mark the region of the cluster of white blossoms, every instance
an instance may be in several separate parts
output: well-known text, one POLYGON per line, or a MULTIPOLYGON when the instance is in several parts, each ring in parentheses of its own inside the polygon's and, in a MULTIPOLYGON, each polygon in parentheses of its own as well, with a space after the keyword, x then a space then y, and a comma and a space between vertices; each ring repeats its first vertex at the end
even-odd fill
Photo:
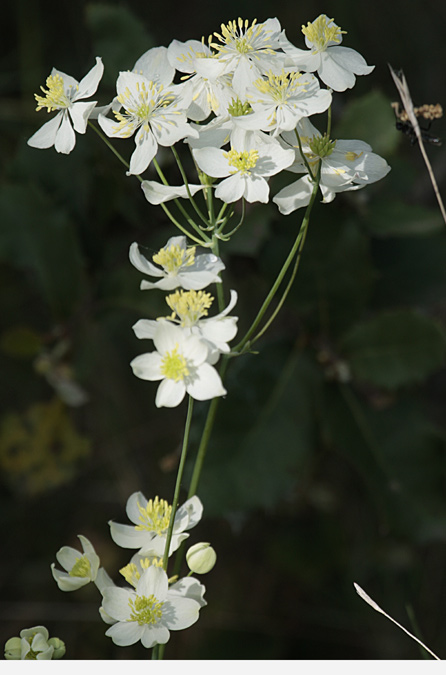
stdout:
POLYGON ((165 317, 159 317, 155 320, 140 319, 132 328, 139 339, 151 339, 155 348, 152 352, 141 354, 132 360, 131 366, 135 375, 143 380, 160 381, 155 401, 157 407, 175 407, 181 403, 186 393, 196 400, 207 400, 227 394, 220 377, 214 366, 222 353, 228 353, 230 349, 228 342, 234 338, 237 332, 237 317, 227 316, 237 302, 237 293, 231 290, 231 299, 226 308, 214 316, 207 316, 214 299, 209 293, 202 290, 212 282, 221 283, 219 272, 225 268, 219 257, 211 253, 196 255, 196 246, 188 247, 184 235, 170 238, 164 247, 152 257, 153 263, 142 255, 137 244, 133 243, 130 248, 130 261, 140 272, 160 278, 155 282, 141 281, 141 289, 148 289, 177 290, 166 297, 167 308, 171 313, 165 317))
POLYGON ((329 138, 308 121, 310 117, 326 112, 330 108, 333 94, 355 86, 356 76, 369 74, 373 69, 357 51, 341 45, 345 32, 330 18, 323 14, 302 28, 307 49, 296 48, 287 38, 277 18, 271 18, 261 23, 239 19, 230 22, 205 40, 172 41, 170 46, 151 48, 139 58, 131 71, 121 72, 116 83, 117 96, 107 106, 97 107, 82 100, 95 93, 103 70, 101 58, 80 83, 55 69, 48 79, 44 97, 36 95, 39 108, 59 113, 29 140, 31 146, 44 148, 54 145, 58 152, 71 152, 75 142, 73 129, 84 134, 88 117, 94 117, 109 138, 134 138, 135 148, 130 159, 128 174, 141 175, 156 157, 159 146, 170 147, 180 141, 189 145, 199 174, 199 182, 174 186, 149 180, 141 181, 145 196, 154 205, 173 199, 190 198, 204 187, 203 174, 211 179, 216 197, 227 204, 241 200, 265 203, 270 199, 269 178, 283 171, 302 172, 306 175, 282 190, 273 199, 282 214, 287 214, 307 204, 312 185, 318 175, 324 203, 331 201, 338 192, 356 190, 385 176, 390 169, 385 161, 373 153, 368 145, 359 141, 341 141, 329 138))
MULTIPOLYGON (((116 585, 102 566, 91 542, 86 537, 79 535, 83 552, 67 546, 61 548, 55 556, 65 571, 59 571, 51 564, 53 576, 62 591, 73 591, 93 581, 100 592, 102 600, 99 612, 104 622, 110 626, 106 632, 116 645, 127 646, 139 641, 147 648, 166 643, 169 639, 171 630, 181 630, 189 627, 199 619, 199 610, 207 604, 204 599, 205 587, 193 576, 169 578, 163 566, 163 560, 172 508, 165 500, 157 498, 148 500, 139 491, 128 498, 126 510, 132 525, 109 522, 112 540, 121 547, 138 550, 127 565, 119 570, 128 586, 116 585)), ((169 557, 189 535, 187 531, 196 526, 202 517, 203 508, 200 499, 196 496, 187 500, 175 513, 169 549, 169 557)), ((206 541, 192 546, 185 556, 191 573, 203 574, 210 571, 216 563, 216 552, 206 541)), ((32 658, 51 658, 51 650, 43 639, 45 635, 26 642, 27 633, 20 644, 15 642, 8 645, 9 649, 43 652, 32 658)), ((25 656, 9 656, 9 658, 25 658, 25 656)))

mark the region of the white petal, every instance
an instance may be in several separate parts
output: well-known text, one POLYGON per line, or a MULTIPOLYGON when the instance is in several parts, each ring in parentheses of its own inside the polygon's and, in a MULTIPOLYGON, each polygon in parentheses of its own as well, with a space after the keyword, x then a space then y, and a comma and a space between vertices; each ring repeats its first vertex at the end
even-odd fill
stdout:
POLYGON ((299 208, 307 206, 310 200, 313 187, 309 180, 308 176, 304 176, 281 190, 272 200, 278 206, 279 210, 283 215, 287 215, 299 208))
POLYGON ((195 623, 198 619, 200 606, 198 602, 190 598, 186 598, 175 594, 168 594, 168 598, 165 602, 163 608, 163 623, 171 630, 181 630, 187 628, 195 623))
POLYGON ((180 532, 185 529, 190 529, 196 526, 199 521, 201 520, 203 512, 203 506, 201 501, 198 496, 195 495, 187 500, 177 511, 174 526, 174 532, 180 532))
POLYGON ((82 134, 86 132, 87 123, 92 111, 96 105, 96 101, 90 102, 79 101, 73 104, 69 110, 69 113, 72 120, 75 131, 82 134))
POLYGON ((96 57, 96 64, 79 83, 79 88, 73 100, 74 101, 89 97, 95 93, 103 74, 104 68, 101 57, 96 57))
POLYGON ((63 118, 63 112, 59 112, 56 116, 47 122, 28 139, 27 143, 32 147, 43 149, 51 147, 54 145, 57 133, 63 118))
POLYGON ((65 572, 61 572, 55 568, 54 562, 51 566, 52 574, 60 590, 67 592, 76 590, 90 583, 91 579, 88 577, 75 577, 71 576, 65 572))
POLYGON ((158 147, 157 142, 152 132, 146 132, 142 126, 135 137, 136 148, 131 156, 129 169, 127 173, 131 175, 138 175, 145 171, 156 154, 158 147))
POLYGON ((369 66, 364 58, 356 51, 350 48, 342 46, 334 46, 330 48, 329 53, 332 59, 339 65, 346 69, 351 71, 357 75, 365 75, 369 74, 374 70, 375 66, 369 66))
POLYGON ((321 65, 318 71, 318 73, 321 79, 327 86, 336 91, 343 91, 354 86, 356 79, 355 75, 350 71, 346 69, 335 61, 330 56, 330 52, 326 51, 321 54, 321 65))
POLYGON ((55 143, 55 147, 56 151, 64 154, 68 154, 72 151, 75 146, 76 140, 74 131, 70 120, 67 113, 62 117, 62 121, 56 135, 55 143))
POLYGON ((154 595, 157 600, 161 602, 165 600, 168 589, 168 578, 164 569, 152 565, 143 571, 136 585, 136 594, 140 596, 147 596, 154 595))
POLYGON ((207 363, 203 363, 197 370, 197 378, 192 383, 188 383, 186 387, 187 393, 195 399, 198 400, 208 400, 218 396, 224 395, 227 393, 223 386, 219 375, 215 368, 207 363))
POLYGON ((158 388, 155 401, 155 405, 158 407, 175 407, 181 403, 184 398, 186 391, 185 385, 183 381, 176 382, 171 379, 164 379, 160 384, 158 388))
POLYGON ((205 148, 194 149, 192 153, 200 169, 210 176, 215 178, 228 176, 230 172, 229 169, 228 161, 224 156, 224 152, 218 148, 212 147, 205 148))
POLYGON ((141 272, 153 276, 162 277, 164 272, 154 265, 144 256, 139 252, 138 244, 135 242, 130 245, 129 256, 130 262, 141 272))
POLYGON ((144 495, 140 492, 135 492, 128 498, 126 506, 126 513, 130 521, 137 525, 141 523, 140 519, 141 513, 141 509, 144 510, 146 509, 148 502, 144 495))
POLYGON ((142 354, 136 357, 131 361, 130 365, 135 376, 141 379, 151 381, 157 381, 163 379, 163 375, 161 371, 162 356, 157 352, 152 352, 150 353, 142 354))
MULTIPOLYGON (((141 186, 148 202, 154 205, 158 205, 167 201, 178 198, 189 198, 189 194, 185 185, 177 186, 167 186, 155 181, 144 180, 141 184, 141 186)), ((200 190, 205 189, 203 185, 188 184, 190 195, 194 195, 200 190)))
POLYGON ((143 530, 136 530, 135 527, 110 521, 109 523, 110 527, 110 533, 113 540, 119 547, 134 549, 141 548, 148 544, 152 537, 150 532, 143 530))
POLYGON ((158 321, 154 320, 148 320, 140 319, 134 324, 132 328, 137 338, 142 339, 153 339, 156 329, 158 325, 158 321))
POLYGON ((215 191, 215 196, 226 203, 232 203, 239 200, 243 196, 245 195, 246 183, 246 177, 239 174, 240 173, 235 173, 222 181, 217 187, 215 191))
POLYGON ((160 624, 155 625, 145 625, 143 633, 141 637, 141 642, 144 647, 149 648, 153 647, 156 644, 163 644, 167 643, 170 637, 169 630, 164 626, 160 624))
POLYGON ((144 626, 139 626, 137 622, 133 621, 128 621, 124 622, 119 622, 113 625, 106 631, 105 635, 111 637, 114 643, 119 646, 128 646, 134 644, 139 641, 144 633, 144 626))
POLYGON ((162 46, 149 49, 137 60, 132 70, 138 74, 140 73, 150 81, 167 86, 172 82, 175 73, 175 69, 170 63, 168 57, 168 49, 162 46))

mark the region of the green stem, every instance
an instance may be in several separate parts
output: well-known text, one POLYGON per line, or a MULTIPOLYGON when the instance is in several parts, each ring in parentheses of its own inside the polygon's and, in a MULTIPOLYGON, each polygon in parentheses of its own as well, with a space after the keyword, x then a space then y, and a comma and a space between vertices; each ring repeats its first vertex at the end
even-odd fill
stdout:
MULTIPOLYGON (((178 222, 163 203, 159 204, 173 224, 192 240, 196 242, 197 244, 207 246, 210 240, 209 238, 204 235, 187 213, 182 205, 178 203, 178 206, 187 220, 200 234, 204 239, 199 239, 191 233, 178 222)), ((129 164, 113 146, 105 134, 93 124, 90 120, 88 124, 104 142, 124 166, 129 170, 129 164)), ((168 183, 164 177, 154 157, 153 161, 154 165, 164 184, 168 186, 168 183)), ((143 178, 138 175, 134 176, 143 184, 143 178)))
POLYGON ((177 152, 173 146, 170 147, 174 156, 182 177, 183 181, 185 185, 189 200, 191 204, 201 221, 205 224, 206 228, 211 224, 208 221, 202 213, 200 209, 197 205, 190 191, 188 179, 181 162, 179 156, 177 152))
POLYGON ((313 190, 298 234, 291 250, 285 262, 276 279, 251 326, 248 330, 244 337, 232 351, 240 353, 247 344, 259 325, 263 317, 279 288, 287 271, 299 249, 306 233, 312 208, 319 188, 319 174, 314 183, 313 190))
POLYGON ((305 164, 307 170, 312 180, 315 180, 315 177, 312 171, 306 156, 304 152, 303 151, 300 137, 296 127, 295 132, 295 134, 298 142, 299 150, 301 156, 305 164))
POLYGON ((180 463, 178 469, 170 518, 167 534, 163 560, 163 569, 167 571, 170 545, 172 537, 174 522, 179 500, 180 489, 183 476, 188 446, 193 409, 193 398, 189 395, 188 403, 188 407, 184 433, 180 463))
POLYGON ((294 267, 290 278, 286 288, 274 311, 264 326, 251 341, 251 345, 255 343, 266 331, 275 319, 283 305, 294 282, 298 270, 307 233, 309 221, 303 221, 300 232, 302 236, 298 250, 294 267))

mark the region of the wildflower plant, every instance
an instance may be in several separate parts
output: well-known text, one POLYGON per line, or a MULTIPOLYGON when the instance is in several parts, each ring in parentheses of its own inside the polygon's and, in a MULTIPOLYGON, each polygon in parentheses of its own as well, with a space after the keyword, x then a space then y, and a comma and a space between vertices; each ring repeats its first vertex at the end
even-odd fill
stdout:
MULTIPOLYGON (((132 327, 137 337, 150 342, 147 351, 135 355, 130 365, 136 378, 159 384, 154 398, 157 407, 176 407, 188 398, 182 448, 172 501, 144 497, 144 486, 127 500, 127 516, 133 525, 110 522, 111 537, 119 547, 138 550, 121 572, 128 586, 117 585, 102 567, 90 541, 80 535, 83 554, 65 546, 56 554, 64 573, 52 566, 52 573, 62 591, 73 591, 93 581, 102 598, 99 614, 109 626, 106 633, 116 645, 125 646, 139 641, 159 659, 172 631, 190 628, 206 604, 203 584, 190 575, 180 577, 185 542, 202 517, 203 507, 197 493, 219 401, 232 393, 224 384, 231 361, 249 351, 269 328, 286 299, 298 269, 314 203, 321 192, 324 203, 331 202, 337 193, 360 189, 383 178, 391 168, 362 141, 339 140, 331 137, 331 106, 334 97, 373 70, 358 52, 341 45, 345 32, 324 14, 302 27, 307 49, 297 48, 288 41, 277 17, 258 23, 239 18, 223 26, 206 40, 173 41, 169 46, 150 49, 137 60, 132 70, 119 73, 115 98, 100 107, 82 101, 95 93, 102 71, 102 59, 80 84, 55 70, 48 80, 44 98, 37 97, 38 109, 58 110, 57 117, 29 140, 30 145, 69 153, 74 147, 74 130, 84 134, 87 123, 123 164, 123 180, 138 180, 147 202, 160 206, 178 232, 166 235, 166 244, 153 255, 150 240, 130 244, 129 261, 142 275, 140 290, 165 293, 166 315, 155 318, 142 318, 132 327), (266 204, 271 201, 284 216, 303 209, 296 228, 296 215, 288 222, 296 234, 280 270, 245 335, 238 335, 238 317, 232 314, 238 299, 237 290, 226 291, 224 246, 243 226, 246 203, 266 204), (186 501, 179 507, 195 400, 210 402, 193 465, 186 501), (179 173, 174 186, 169 183, 163 171, 159 149, 171 152, 179 173), (273 180, 283 172, 304 175, 277 191, 273 180), (116 148, 133 137, 129 164, 116 148), (157 181, 142 176, 150 166, 158 175, 157 181), (167 573, 171 556, 175 558, 171 577, 167 573), (195 167, 191 176, 184 167, 195 167)), ((208 573, 216 562, 216 553, 208 542, 192 546, 186 557, 191 573, 208 573)))

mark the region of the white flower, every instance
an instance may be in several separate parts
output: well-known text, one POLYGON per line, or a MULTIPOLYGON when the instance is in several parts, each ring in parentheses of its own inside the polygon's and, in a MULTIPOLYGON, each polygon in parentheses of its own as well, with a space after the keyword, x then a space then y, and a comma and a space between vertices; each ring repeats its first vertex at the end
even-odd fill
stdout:
POLYGON ((91 543, 87 538, 82 535, 78 535, 82 545, 83 554, 71 547, 66 546, 61 548, 55 555, 59 563, 66 571, 62 572, 56 569, 54 562, 51 566, 53 576, 62 591, 73 591, 93 581, 95 581, 98 573, 100 560, 91 543))
MULTIPOLYGON (((110 522, 111 537, 116 544, 124 548, 139 549, 141 555, 148 555, 163 556, 166 543, 167 532, 172 508, 165 500, 161 500, 157 497, 153 500, 147 500, 141 492, 136 492, 130 496, 127 502, 126 511, 128 518, 134 525, 127 525, 110 522)), ((189 536, 185 531, 195 527, 201 518, 203 509, 200 499, 196 495, 188 500, 176 511, 170 548, 169 555, 176 551, 183 540, 189 536)))
POLYGON ((22 630, 19 637, 10 638, 5 645, 5 660, 49 660, 62 658, 66 651, 64 642, 58 638, 53 638, 49 639, 49 633, 46 627, 42 626, 36 626, 31 628, 22 630))
POLYGON ((215 192, 216 197, 227 203, 235 202, 243 197, 246 201, 267 203, 269 198, 269 187, 266 179, 292 164, 294 157, 289 150, 284 149, 274 142, 268 143, 261 143, 254 147, 253 139, 247 137, 244 146, 225 151, 214 147, 200 148, 192 151, 199 168, 208 175, 215 178, 225 178, 217 186, 215 192))
MULTIPOLYGON (((304 130, 314 135, 300 136, 303 152, 314 175, 315 176, 320 162, 320 188, 323 195, 323 203, 330 203, 335 197, 336 193, 360 189, 369 183, 376 182, 385 176, 391 170, 384 159, 371 151, 371 146, 360 140, 331 140, 319 133, 308 120, 303 120, 304 124, 298 127, 300 131, 304 130)), ((312 178, 308 174, 281 190, 273 199, 282 214, 287 215, 297 209, 308 205, 313 188, 312 178)), ((288 132, 281 135, 288 144, 294 144, 296 151, 296 161, 288 170, 296 172, 307 172, 306 166, 300 154, 295 134, 288 132)))
POLYGON ((136 336, 140 339, 153 339, 160 322, 167 320, 178 324, 184 329, 188 329, 190 334, 198 336, 205 342, 209 351, 207 361, 212 365, 216 363, 221 353, 228 353, 230 349, 228 342, 234 338, 237 332, 237 324, 238 318, 227 316, 237 302, 237 293, 232 290, 230 302, 224 310, 215 316, 206 318, 213 299, 211 295, 202 291, 186 291, 180 290, 166 297, 166 301, 173 314, 165 319, 151 320, 140 319, 133 327, 136 336))
POLYGON ((247 90, 247 97, 254 111, 253 115, 247 116, 244 120, 245 124, 250 123, 252 129, 262 129, 266 131, 273 131, 273 137, 284 131, 288 131, 294 129, 301 118, 323 112, 329 108, 332 99, 331 92, 320 88, 319 82, 313 75, 306 73, 283 71, 277 75, 270 71, 266 77, 255 81, 253 86, 247 90))
POLYGON ((115 108, 113 110, 117 122, 103 115, 99 115, 98 122, 105 133, 110 137, 128 138, 136 132, 135 140, 136 148, 131 157, 130 161, 129 174, 139 174, 145 171, 157 153, 158 145, 165 146, 172 146, 178 141, 190 135, 195 136, 196 132, 188 125, 185 111, 189 105, 178 86, 172 85, 165 89, 163 84, 150 80, 142 74, 131 72, 120 72, 117 82, 117 101, 124 109, 123 113, 115 108))
POLYGON ((36 111, 46 108, 48 112, 59 111, 54 118, 47 122, 28 140, 28 146, 43 149, 54 146, 57 152, 68 154, 73 150, 76 142, 75 131, 82 134, 86 132, 88 119, 96 105, 96 101, 88 102, 83 100, 95 94, 104 69, 101 57, 96 57, 96 64, 80 82, 60 71, 53 69, 46 81, 46 90, 41 86, 44 96, 34 95, 38 104, 36 111))
POLYGON ((178 71, 188 73, 190 77, 184 78, 184 91, 189 91, 191 102, 187 111, 187 116, 191 119, 197 121, 203 121, 213 112, 217 115, 221 115, 221 110, 226 108, 235 94, 230 85, 230 78, 224 75, 226 68, 226 64, 212 57, 212 51, 203 43, 196 40, 190 40, 184 43, 175 40, 169 45, 168 52, 170 61, 178 71))
POLYGON ((195 600, 169 591, 167 573, 162 569, 151 565, 141 575, 137 582, 135 590, 114 587, 105 588, 102 607, 105 613, 117 621, 105 633, 119 646, 126 646, 131 645, 141 640, 143 647, 150 648, 157 644, 165 644, 169 639, 171 630, 181 630, 187 628, 197 621, 199 617, 200 604, 195 600))
POLYGON ((230 21, 227 25, 221 24, 221 34, 213 33, 220 42, 213 42, 209 45, 218 51, 217 58, 226 64, 226 72, 233 73, 232 86, 238 95, 243 95, 246 88, 256 79, 269 70, 274 68, 274 61, 280 61, 279 71, 282 66, 283 56, 278 54, 275 49, 280 47, 281 26, 278 18, 271 18, 264 22, 259 24, 254 20, 250 26, 248 19, 243 21, 240 17, 237 21, 230 21))
POLYGON ((181 403, 186 393, 196 400, 208 400, 227 393, 223 386, 219 375, 215 368, 207 362, 209 351, 207 345, 195 335, 167 321, 160 321, 158 326, 153 336, 153 340, 156 351, 140 355, 133 359, 130 365, 135 375, 141 379, 152 381, 161 381, 156 394, 155 405, 159 407, 175 407, 181 403))
POLYGON ((212 283, 222 283, 218 273, 226 268, 222 260, 213 254, 206 254, 196 255, 196 246, 187 247, 185 236, 174 236, 169 239, 165 247, 161 249, 152 258, 156 265, 153 264, 139 252, 137 243, 133 243, 130 248, 130 262, 142 273, 161 278, 158 282, 142 281, 140 286, 141 290, 157 288, 168 291, 180 287, 187 289, 201 290, 212 283))
POLYGON ((336 91, 343 91, 354 86, 356 79, 355 75, 365 75, 371 73, 375 66, 369 66, 361 55, 353 49, 339 46, 342 41, 342 36, 345 32, 323 13, 313 22, 301 27, 309 51, 298 49, 285 38, 281 39, 281 45, 285 52, 291 59, 294 65, 303 70, 310 72, 317 71, 320 78, 327 86, 336 91))

